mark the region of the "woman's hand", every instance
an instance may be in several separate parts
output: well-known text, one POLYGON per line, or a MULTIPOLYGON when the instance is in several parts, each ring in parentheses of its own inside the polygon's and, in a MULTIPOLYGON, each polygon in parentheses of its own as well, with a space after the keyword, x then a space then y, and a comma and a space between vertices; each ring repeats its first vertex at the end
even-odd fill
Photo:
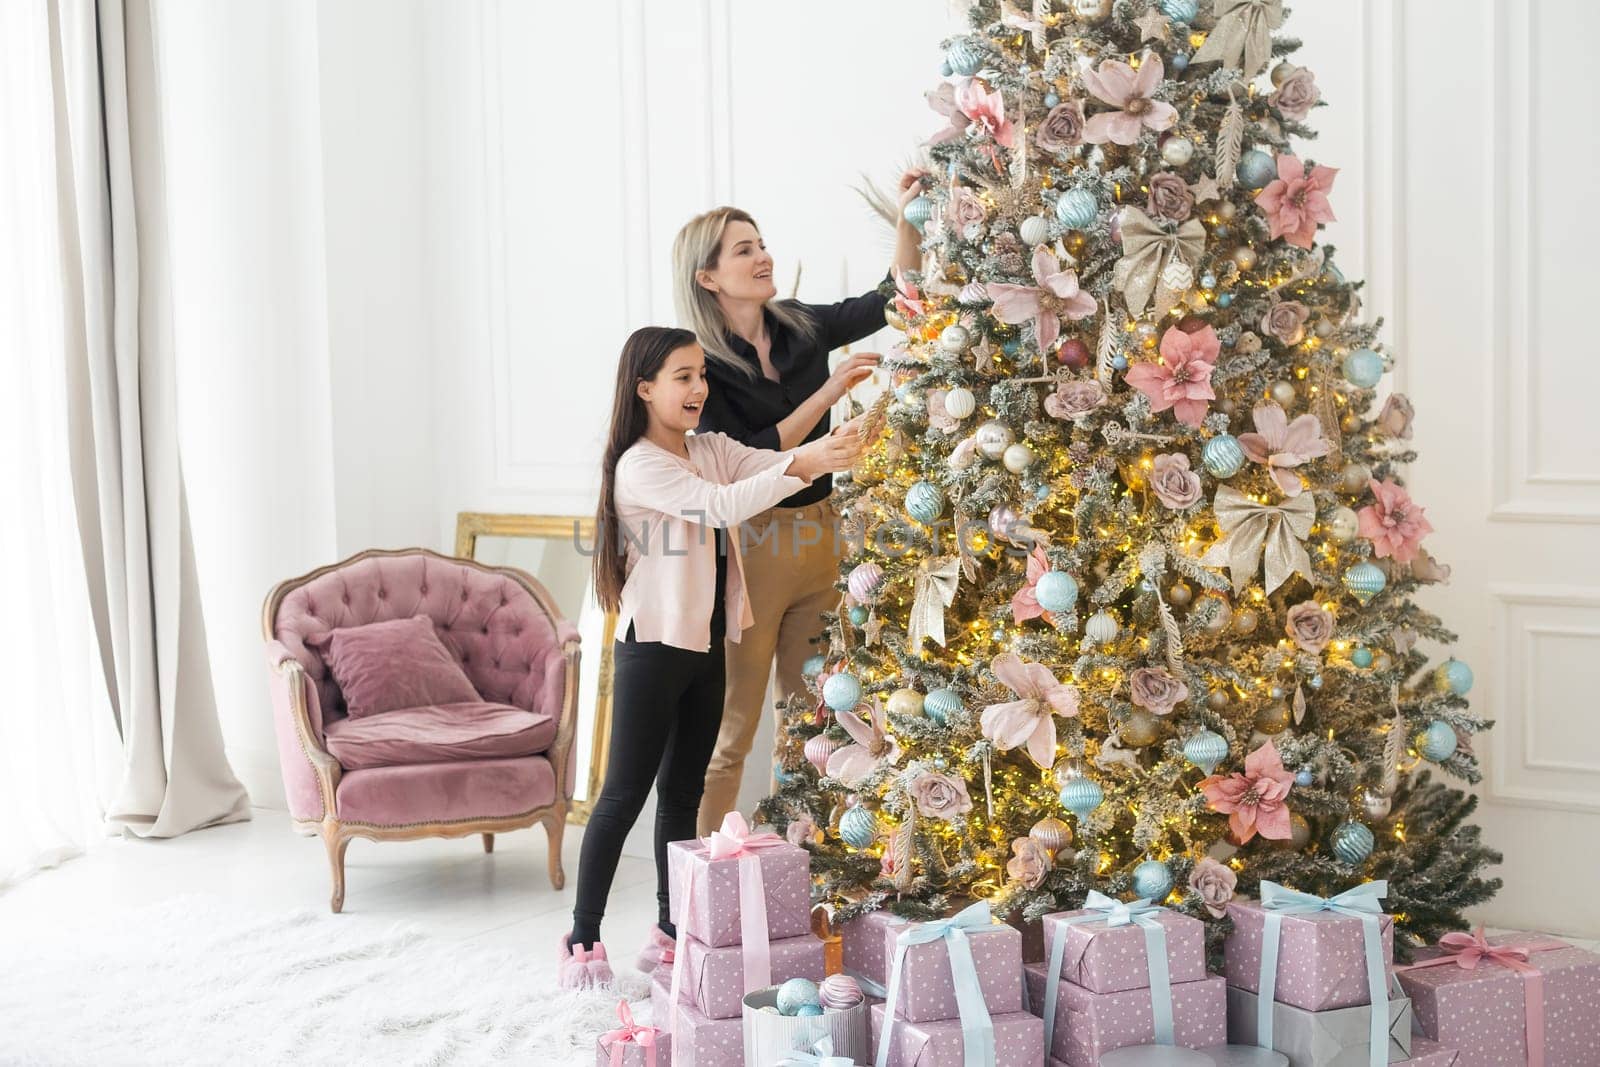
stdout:
POLYGON ((904 217, 904 210, 911 200, 922 193, 923 189, 922 180, 929 172, 919 167, 904 171, 899 180, 899 187, 898 206, 900 210, 899 219, 899 226, 915 229, 904 217))
POLYGON ((881 357, 878 353, 867 352, 850 355, 829 377, 822 388, 829 404, 835 403, 847 394, 849 390, 867 378, 878 365, 881 357))
POLYGON ((787 473, 809 482, 821 474, 840 472, 850 469, 859 458, 863 450, 863 443, 854 435, 829 434, 814 441, 804 444, 793 450, 791 463, 787 473))

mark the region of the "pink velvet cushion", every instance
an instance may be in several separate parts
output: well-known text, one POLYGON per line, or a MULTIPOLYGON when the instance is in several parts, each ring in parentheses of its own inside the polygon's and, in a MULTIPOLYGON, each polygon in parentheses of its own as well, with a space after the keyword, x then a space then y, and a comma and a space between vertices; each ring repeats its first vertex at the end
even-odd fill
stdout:
POLYGON ((481 701, 482 697, 467 676, 459 662, 439 638, 429 616, 421 615, 332 630, 306 637, 305 643, 323 655, 343 696, 349 717, 353 719, 401 709, 481 701))
POLYGON ((339 720, 328 725, 325 736, 327 748, 346 770, 467 760, 514 758, 545 752, 553 741, 558 726, 552 716, 504 705, 475 701, 395 710, 379 715, 339 720))

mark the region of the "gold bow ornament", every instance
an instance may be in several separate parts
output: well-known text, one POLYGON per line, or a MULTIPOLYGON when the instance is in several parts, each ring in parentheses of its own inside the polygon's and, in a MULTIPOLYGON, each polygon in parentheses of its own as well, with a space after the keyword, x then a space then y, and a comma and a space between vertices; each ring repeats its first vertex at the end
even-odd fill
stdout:
POLYGON ((957 556, 943 556, 927 559, 921 564, 914 579, 914 596, 907 636, 909 650, 920 649, 923 637, 930 637, 942 648, 945 644, 945 611, 953 602, 959 582, 960 561, 957 556))
POLYGON ((1213 8, 1217 23, 1190 62, 1197 63, 1220 61, 1226 66, 1241 69, 1246 79, 1252 79, 1264 69, 1271 56, 1271 32, 1282 25, 1284 18, 1282 0, 1215 0, 1213 8))
POLYGON ((1135 316, 1142 314, 1154 294, 1157 316, 1164 315, 1181 300, 1188 286, 1174 288, 1173 283, 1187 277, 1192 285, 1193 270, 1205 250, 1205 229, 1198 219, 1192 218, 1180 225, 1175 232, 1168 231, 1137 207, 1123 207, 1121 227, 1123 255, 1114 268, 1113 283, 1124 295, 1128 311, 1135 316))
POLYGON ((1223 535, 1198 561, 1207 566, 1228 566, 1236 593, 1243 592, 1265 559, 1265 590, 1269 595, 1297 571, 1309 580, 1312 576, 1311 560, 1301 542, 1308 535, 1315 519, 1315 505, 1310 494, 1303 494, 1276 505, 1260 503, 1230 486, 1218 487, 1213 504, 1215 518, 1223 535))

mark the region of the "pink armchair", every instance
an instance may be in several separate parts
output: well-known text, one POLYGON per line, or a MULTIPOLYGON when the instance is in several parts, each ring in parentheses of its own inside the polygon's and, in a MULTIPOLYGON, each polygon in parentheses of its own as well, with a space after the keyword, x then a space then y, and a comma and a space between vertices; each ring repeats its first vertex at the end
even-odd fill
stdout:
POLYGON ((573 787, 579 666, 579 636, 535 578, 513 568, 491 567, 421 549, 367 551, 276 586, 265 599, 263 616, 280 759, 289 808, 299 832, 322 835, 333 873, 332 912, 343 909, 345 850, 354 836, 383 841, 482 834, 485 851, 493 852, 493 834, 543 823, 547 832, 549 877, 556 890, 565 885, 560 846, 573 787), (429 761, 398 762, 393 753, 418 740, 417 727, 392 712, 347 721, 343 698, 321 655, 304 639, 322 631, 426 614, 485 701, 510 706, 542 720, 524 719, 519 756, 483 759, 458 723, 450 735, 426 737, 429 761), (383 765, 346 768, 328 751, 328 733, 346 733, 357 722, 363 731, 396 732, 394 737, 376 737, 377 747, 390 754, 383 765), (460 758, 439 759, 439 751, 457 745, 460 758))

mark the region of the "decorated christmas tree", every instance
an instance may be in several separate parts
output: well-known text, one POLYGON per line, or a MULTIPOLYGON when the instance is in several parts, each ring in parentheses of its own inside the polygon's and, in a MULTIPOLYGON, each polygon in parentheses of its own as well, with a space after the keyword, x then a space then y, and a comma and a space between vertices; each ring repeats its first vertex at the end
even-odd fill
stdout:
POLYGON ((1338 206, 1337 170, 1311 158, 1309 115, 1320 99, 1312 71, 1294 66, 1278 0, 1037 0, 1030 6, 977 0, 968 32, 947 41, 941 82, 927 100, 948 123, 928 141, 925 191, 905 211, 924 232, 924 270, 897 279, 888 321, 905 336, 885 362, 894 385, 864 421, 874 443, 839 493, 854 546, 841 571, 841 606, 812 665, 818 691, 788 705, 778 789, 760 813, 814 850, 813 868, 841 918, 884 905, 912 918, 932 917, 975 897, 1025 919, 1080 904, 1088 891, 1152 898, 1204 917, 1266 878, 1326 896, 1381 877, 1400 931, 1428 938, 1463 925, 1462 911, 1498 888, 1479 869, 1498 860, 1467 821, 1475 800, 1442 779, 1478 780, 1468 665, 1425 653, 1454 636, 1413 598, 1421 586, 1449 577, 1424 546, 1431 527, 1401 474, 1413 457, 1410 403, 1381 389, 1395 358, 1316 232, 1338 206))

